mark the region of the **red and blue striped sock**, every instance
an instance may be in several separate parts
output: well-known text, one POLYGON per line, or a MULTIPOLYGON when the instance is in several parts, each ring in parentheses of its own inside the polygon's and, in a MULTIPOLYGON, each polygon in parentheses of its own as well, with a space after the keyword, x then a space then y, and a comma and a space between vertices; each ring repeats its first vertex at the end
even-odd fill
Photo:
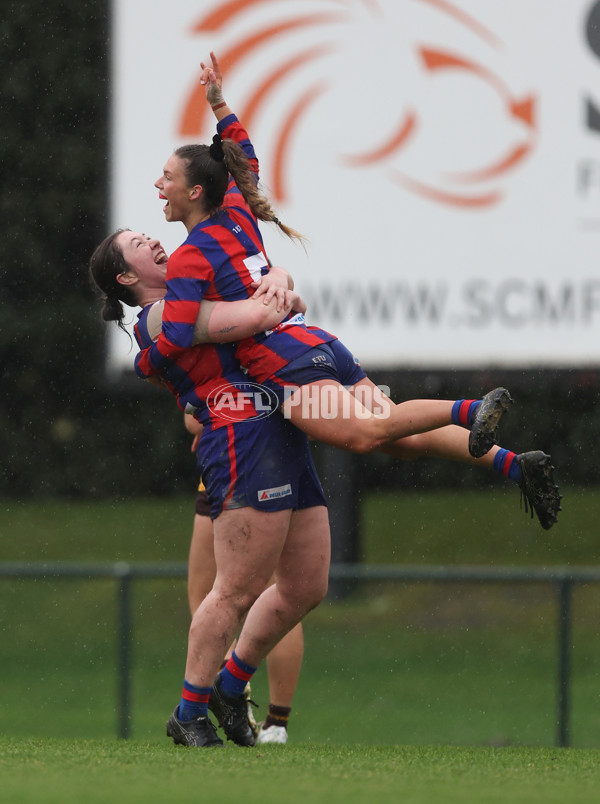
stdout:
POLYGON ((453 424, 468 428, 470 428, 472 424, 474 415, 476 411, 481 404, 481 400, 468 400, 462 399, 454 402, 451 414, 453 424))
POLYGON ((522 472, 520 466, 516 460, 517 456, 515 452, 500 448, 494 457, 493 463, 493 467, 496 471, 518 483, 519 483, 522 477, 522 472))
POLYGON ((224 693, 231 697, 238 697, 243 694, 246 685, 253 675, 257 668, 249 665, 242 661, 233 650, 232 655, 220 674, 221 680, 221 688, 224 693))
POLYGON ((179 705, 177 718, 181 721, 188 721, 199 715, 208 716, 208 702, 211 690, 211 687, 201 687, 195 686, 184 679, 182 697, 179 705))

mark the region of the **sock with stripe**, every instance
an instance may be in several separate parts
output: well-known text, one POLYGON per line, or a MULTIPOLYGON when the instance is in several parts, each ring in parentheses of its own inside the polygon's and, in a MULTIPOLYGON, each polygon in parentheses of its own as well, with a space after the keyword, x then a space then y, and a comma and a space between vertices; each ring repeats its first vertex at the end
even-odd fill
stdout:
POLYGON ((451 414, 453 424, 468 428, 471 427, 475 413, 481 404, 481 400, 468 400, 462 399, 454 402, 451 414))
POLYGON ((221 690, 227 695, 231 697, 238 697, 243 694, 246 685, 253 675, 257 668, 249 665, 242 661, 236 654, 234 649, 231 657, 223 669, 220 674, 221 682, 221 690))
POLYGON ((211 687, 198 687, 193 685, 186 680, 184 680, 182 695, 178 710, 177 718, 181 721, 188 721, 199 715, 208 716, 208 702, 211 690, 211 687))
POLYGON ((520 466, 516 460, 517 456, 515 452, 500 448, 494 457, 493 462, 493 468, 501 474, 513 480, 514 482, 519 483, 522 477, 522 472, 520 466))
POLYGON ((265 729, 271 726, 283 727, 287 729, 289 717, 291 711, 291 707, 283 707, 274 705, 270 703, 268 709, 268 713, 263 725, 262 728, 265 729))

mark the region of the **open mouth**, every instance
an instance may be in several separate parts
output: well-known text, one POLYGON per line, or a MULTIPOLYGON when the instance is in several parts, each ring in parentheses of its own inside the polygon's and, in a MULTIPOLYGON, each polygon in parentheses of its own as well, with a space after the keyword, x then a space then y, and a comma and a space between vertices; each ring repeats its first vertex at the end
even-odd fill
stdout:
POLYGON ((167 209, 169 205, 169 202, 167 198, 161 193, 159 193, 159 199, 164 200, 168 203, 164 204, 163 211, 167 209))

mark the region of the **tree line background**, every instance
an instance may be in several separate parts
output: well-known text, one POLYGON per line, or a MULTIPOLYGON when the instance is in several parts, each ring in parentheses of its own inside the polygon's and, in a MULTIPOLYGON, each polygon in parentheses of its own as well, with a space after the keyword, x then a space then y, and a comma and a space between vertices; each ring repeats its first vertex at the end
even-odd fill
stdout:
MULTIPOLYGON (((97 297, 88 280, 88 259, 96 244, 108 233, 107 201, 110 30, 108 1, 7 2, 1 32, 4 69, 0 75, 2 164, 2 263, 0 305, 0 347, 2 375, 0 402, 0 497, 25 499, 44 496, 111 497, 193 491, 197 474, 189 448, 190 441, 172 397, 133 378, 111 385, 104 376, 104 324, 100 319, 97 297)), ((507 386, 517 402, 503 426, 502 444, 518 451, 539 447, 552 454, 561 483, 586 484, 600 481, 600 468, 593 456, 600 429, 599 395, 600 373, 596 370, 436 372, 371 371, 373 381, 390 385, 395 400, 433 396, 442 398, 475 397, 498 384, 507 386)), ((477 486, 491 482, 488 473, 474 473, 467 467, 426 461, 401 465, 382 455, 330 459, 329 448, 314 446, 326 487, 376 488, 477 486)), ((359 342, 350 346, 360 355, 359 342)))

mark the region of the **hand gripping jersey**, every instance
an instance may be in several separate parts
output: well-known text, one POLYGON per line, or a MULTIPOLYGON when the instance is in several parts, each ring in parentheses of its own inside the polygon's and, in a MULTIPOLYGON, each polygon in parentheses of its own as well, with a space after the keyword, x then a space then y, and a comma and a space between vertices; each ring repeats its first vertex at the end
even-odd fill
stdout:
MULTIPOLYGON (((185 360, 185 369, 181 359, 192 346, 194 325, 202 299, 230 301, 248 298, 254 291, 250 284, 268 271, 268 264, 256 218, 251 213, 232 178, 223 205, 217 213, 197 225, 170 258, 167 270, 167 284, 162 331, 157 341, 137 355, 135 364, 137 373, 144 378, 157 373, 171 373, 175 363, 180 371, 191 370, 190 360, 185 360)), ((213 347, 222 365, 218 366, 214 355, 207 359, 206 371, 218 369, 223 373, 230 369, 225 355, 234 354, 253 380, 262 382, 312 348, 336 340, 335 336, 317 328, 306 326, 302 315, 291 316, 274 330, 247 339, 234 346, 213 347)), ((258 177, 258 161, 248 136, 233 114, 218 123, 217 128, 223 139, 234 139, 244 150, 258 177)), ((179 377, 180 384, 191 387, 192 381, 179 377)), ((195 394, 201 398, 205 391, 198 387, 195 394)))

